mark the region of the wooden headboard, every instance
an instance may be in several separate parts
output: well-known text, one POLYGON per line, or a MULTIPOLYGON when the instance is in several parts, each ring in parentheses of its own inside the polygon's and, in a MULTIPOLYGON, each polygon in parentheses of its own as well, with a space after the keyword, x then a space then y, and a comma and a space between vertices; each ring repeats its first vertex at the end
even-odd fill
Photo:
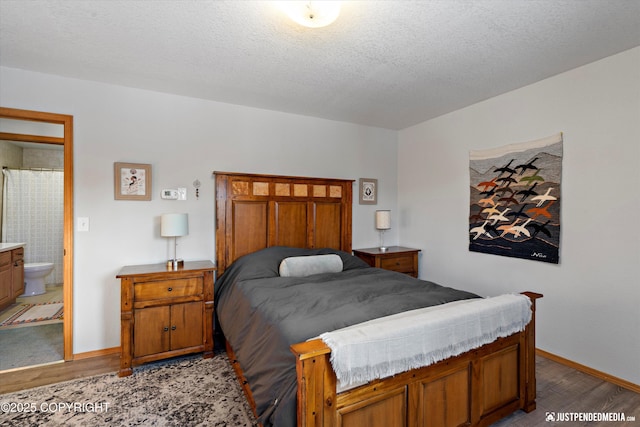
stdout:
POLYGON ((308 248, 321 248, 326 247, 351 252, 352 247, 352 192, 353 180, 234 173, 224 172, 214 172, 216 195, 216 250, 217 270, 218 276, 237 258, 264 248, 274 246, 286 246, 308 248))

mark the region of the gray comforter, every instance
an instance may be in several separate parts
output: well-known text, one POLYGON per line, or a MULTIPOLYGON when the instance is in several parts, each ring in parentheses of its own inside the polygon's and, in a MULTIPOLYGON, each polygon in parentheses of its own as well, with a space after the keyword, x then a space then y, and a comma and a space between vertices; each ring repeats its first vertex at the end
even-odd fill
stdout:
POLYGON ((263 426, 290 427, 296 426, 296 386, 295 359, 289 348, 292 344, 313 338, 322 333, 376 318, 414 309, 441 304, 453 301, 479 297, 474 294, 415 279, 403 274, 370 267, 360 260, 344 252, 328 249, 313 250, 281 247, 272 247, 245 256, 234 262, 216 282, 216 315, 225 337, 233 349, 252 390, 259 419, 263 426), (336 253, 343 259, 343 272, 322 274, 305 277, 280 277, 278 271, 279 264, 285 257, 336 253))

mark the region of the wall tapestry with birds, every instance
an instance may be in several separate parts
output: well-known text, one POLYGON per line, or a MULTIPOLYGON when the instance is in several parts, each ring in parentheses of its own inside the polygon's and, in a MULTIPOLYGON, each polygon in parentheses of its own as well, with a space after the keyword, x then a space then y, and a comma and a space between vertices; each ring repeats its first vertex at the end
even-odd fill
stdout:
POLYGON ((550 263, 559 264, 561 187, 562 154, 563 134, 559 134, 538 140, 508 145, 492 149, 470 151, 470 190, 469 251, 535 260, 550 263))

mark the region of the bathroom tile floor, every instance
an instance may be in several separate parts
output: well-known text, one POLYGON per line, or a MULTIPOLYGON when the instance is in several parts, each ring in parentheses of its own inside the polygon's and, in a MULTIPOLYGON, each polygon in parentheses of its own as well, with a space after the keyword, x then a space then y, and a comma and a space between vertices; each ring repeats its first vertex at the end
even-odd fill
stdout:
MULTIPOLYGON (((0 348, 0 371, 8 370, 60 361, 63 359, 63 336, 61 320, 49 320, 51 321, 36 322, 10 326, 0 327, 0 340, 3 344, 0 348)), ((63 301, 63 285, 55 285, 46 287, 46 292, 41 295, 26 297, 18 297, 16 303, 0 312, 0 323, 11 316, 18 310, 22 304, 35 304, 49 302, 63 301)))

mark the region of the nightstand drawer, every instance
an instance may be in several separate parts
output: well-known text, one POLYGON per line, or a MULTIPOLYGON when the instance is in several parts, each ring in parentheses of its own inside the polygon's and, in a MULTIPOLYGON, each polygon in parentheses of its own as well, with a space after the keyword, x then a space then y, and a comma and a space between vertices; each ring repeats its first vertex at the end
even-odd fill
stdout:
POLYGON ((203 281, 202 277, 194 277, 177 280, 171 280, 135 283, 134 287, 135 301, 142 301, 190 296, 203 294, 203 281))
POLYGON ((354 255, 358 257, 371 266, 406 274, 416 278, 418 277, 418 254, 421 250, 411 248, 396 246, 392 246, 382 250, 379 248, 353 249, 354 255))
POLYGON ((404 273, 413 272, 414 268, 413 263, 413 256, 399 256, 397 257, 393 257, 385 258, 381 259, 380 264, 383 269, 391 270, 404 273))

